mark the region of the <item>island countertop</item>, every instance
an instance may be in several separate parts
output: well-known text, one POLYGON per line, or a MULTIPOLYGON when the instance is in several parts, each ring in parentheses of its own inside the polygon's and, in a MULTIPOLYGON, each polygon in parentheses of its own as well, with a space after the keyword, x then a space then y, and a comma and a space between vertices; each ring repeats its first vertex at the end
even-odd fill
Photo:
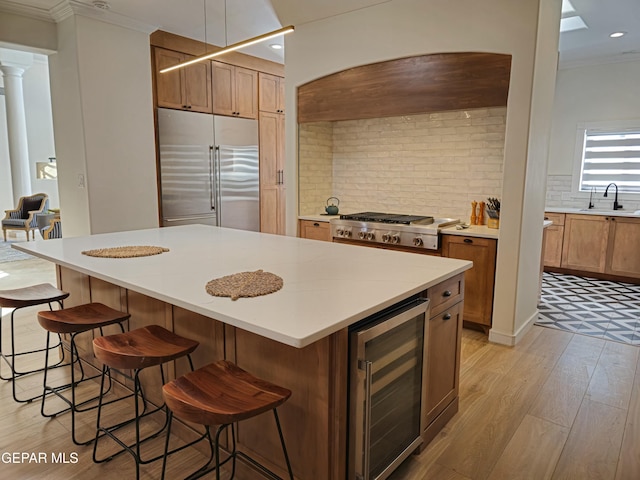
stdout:
POLYGON ((15 244, 14 248, 80 272, 291 346, 301 348, 470 268, 473 264, 467 261, 376 249, 283 236, 200 225, 190 225, 94 235, 15 244), (280 291, 264 296, 232 300, 227 297, 213 297, 205 291, 205 284, 215 278, 236 273, 260 269, 283 277, 284 285, 280 291), (169 252, 146 257, 120 259, 91 257, 80 253, 86 250, 133 245, 149 245, 169 248, 169 252))

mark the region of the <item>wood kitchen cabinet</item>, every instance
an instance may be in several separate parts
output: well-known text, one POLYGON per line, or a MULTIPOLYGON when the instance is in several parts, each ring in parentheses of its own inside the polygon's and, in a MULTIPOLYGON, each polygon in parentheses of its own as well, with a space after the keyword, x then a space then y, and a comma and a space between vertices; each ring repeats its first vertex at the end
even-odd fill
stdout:
POLYGON ((555 267, 560 267, 561 265, 563 240, 564 232, 565 214, 561 213, 545 213, 545 220, 549 220, 554 223, 545 229, 545 245, 543 257, 544 266, 555 267))
POLYGON ((284 107, 285 103, 284 96, 284 78, 260 72, 258 77, 259 79, 259 110, 274 113, 284 113, 284 107))
POLYGON ((299 220, 299 237, 303 238, 327 241, 331 241, 331 231, 329 222, 321 222, 309 220, 299 220))
POLYGON ((432 440, 442 427, 458 410, 459 373, 460 365, 460 353, 462 329, 463 301, 466 297, 465 290, 465 275, 458 275, 428 290, 427 295, 430 300, 430 313, 427 346, 425 354, 427 358, 423 384, 425 401, 421 419, 424 444, 432 440))
POLYGON ((563 268, 588 272, 605 272, 606 257, 610 226, 609 217, 593 215, 566 214, 565 219, 561 266, 563 268))
POLYGON ((260 231, 266 233, 285 234, 285 196, 286 190, 284 182, 284 115, 267 112, 260 112, 259 119, 259 151, 260 173, 260 231))
POLYGON ((628 277, 640 278, 640 253, 639 249, 640 241, 640 218, 620 217, 608 217, 610 225, 605 273, 628 277))
POLYGON ((495 270, 497 246, 497 240, 486 238, 452 235, 442 235, 442 256, 472 261, 474 266, 465 272, 465 283, 467 287, 464 302, 464 320, 480 326, 486 331, 492 326, 492 311, 494 292, 495 270))
POLYGON ((156 94, 157 107, 185 110, 204 113, 212 113, 211 66, 209 62, 202 62, 166 73, 160 73, 161 69, 181 63, 194 57, 186 54, 156 47, 154 51, 156 94))
POLYGON ((254 119, 257 118, 258 108, 258 85, 257 81, 258 75, 256 71, 219 62, 211 61, 212 75, 213 109, 214 114, 254 119))

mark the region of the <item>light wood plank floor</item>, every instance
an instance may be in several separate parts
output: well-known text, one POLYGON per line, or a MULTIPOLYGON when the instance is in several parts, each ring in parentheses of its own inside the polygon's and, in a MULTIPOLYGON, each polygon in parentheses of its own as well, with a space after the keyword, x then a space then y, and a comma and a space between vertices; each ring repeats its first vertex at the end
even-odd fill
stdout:
MULTIPOLYGON (((553 329, 534 327, 521 342, 513 348, 489 343, 482 333, 464 330, 462 357, 460 411, 426 449, 410 458, 391 476, 391 480, 427 479, 434 480, 592 479, 597 480, 639 480, 640 474, 640 348, 553 329)), ((17 405, 11 398, 11 384, 0 381, 0 453, 11 452, 46 453, 50 463, 7 463, 0 458, 1 478, 27 479, 94 478, 121 480, 132 478, 132 460, 127 456, 121 456, 106 464, 96 465, 91 461, 91 447, 72 446, 69 436, 69 418, 65 415, 49 420, 41 418, 38 404, 17 405), (77 454, 77 463, 51 464, 51 453, 77 454)), ((0 264, 0 289, 8 289, 43 281, 56 282, 53 267, 42 259, 0 264)), ((202 455, 191 451, 180 455, 171 468, 170 478, 180 478, 202 462, 202 455)), ((39 327, 30 315, 21 324, 21 338, 38 338, 39 327)), ((142 467, 142 479, 158 478, 159 464, 142 467)), ((24 378, 20 387, 26 392, 40 387, 37 381, 24 378)))

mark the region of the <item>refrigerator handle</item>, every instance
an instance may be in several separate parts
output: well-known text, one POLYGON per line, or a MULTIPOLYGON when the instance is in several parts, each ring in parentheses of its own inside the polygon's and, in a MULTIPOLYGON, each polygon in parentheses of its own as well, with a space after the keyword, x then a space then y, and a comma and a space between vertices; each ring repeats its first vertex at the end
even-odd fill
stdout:
POLYGON ((221 164, 220 145, 215 145, 214 163, 215 181, 214 185, 215 189, 215 197, 217 204, 218 208, 215 209, 216 213, 216 220, 217 226, 221 226, 221 180, 221 164))
POLYGON ((209 164, 210 186, 210 200, 211 210, 216 210, 216 204, 214 194, 215 196, 215 178, 213 152, 213 147, 211 144, 209 147, 209 164))

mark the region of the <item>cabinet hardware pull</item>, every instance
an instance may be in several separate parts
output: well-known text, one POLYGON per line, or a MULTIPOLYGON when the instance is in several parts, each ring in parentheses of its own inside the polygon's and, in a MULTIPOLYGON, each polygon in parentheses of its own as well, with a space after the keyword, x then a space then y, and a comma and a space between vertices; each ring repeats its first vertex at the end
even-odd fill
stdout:
POLYGON ((443 297, 450 297, 452 294, 453 293, 449 290, 447 290, 443 292, 443 297))
POLYGON ((464 241, 464 243, 473 243, 473 240, 468 238, 466 238, 462 241, 464 241))
POLYGON ((549 220, 549 218, 545 216, 544 219, 545 220, 549 220))
POLYGON ((449 313, 447 313, 443 315, 443 320, 446 320, 444 321, 451 319, 451 314, 449 313))
POLYGON ((315 222, 314 225, 315 227, 319 227, 320 226, 318 222, 315 222))

